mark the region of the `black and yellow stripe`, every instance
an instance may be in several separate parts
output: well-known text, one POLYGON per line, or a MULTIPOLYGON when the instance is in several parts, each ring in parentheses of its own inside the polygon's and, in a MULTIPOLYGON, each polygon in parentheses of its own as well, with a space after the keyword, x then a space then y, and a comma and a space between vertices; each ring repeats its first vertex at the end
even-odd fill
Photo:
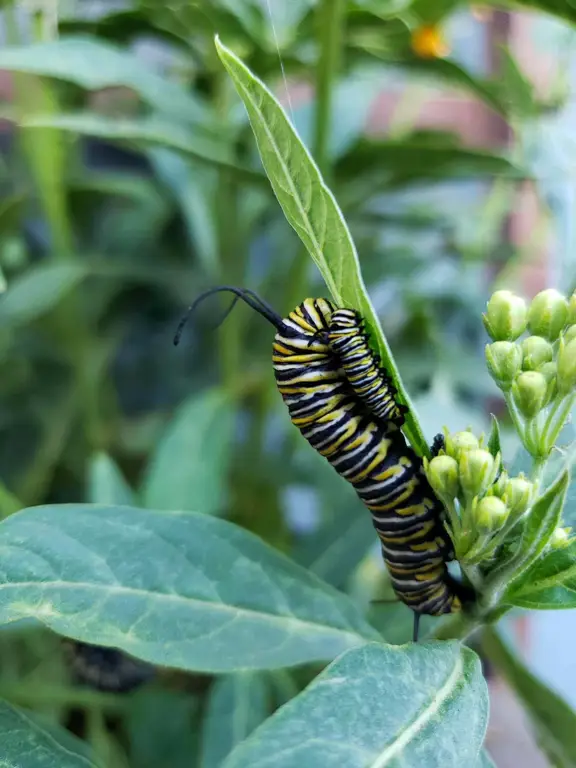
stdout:
POLYGON ((396 402, 396 391, 369 345, 359 314, 351 310, 337 308, 327 299, 307 299, 283 319, 256 296, 234 288, 233 292, 266 317, 278 329, 273 344, 273 364, 277 385, 294 424, 313 447, 350 483, 371 514, 396 596, 415 612, 415 637, 420 614, 437 615, 460 611, 469 592, 449 575, 447 563, 453 556, 451 542, 443 524, 444 510, 427 481, 421 460, 407 443, 400 429, 404 421, 405 408, 396 402))

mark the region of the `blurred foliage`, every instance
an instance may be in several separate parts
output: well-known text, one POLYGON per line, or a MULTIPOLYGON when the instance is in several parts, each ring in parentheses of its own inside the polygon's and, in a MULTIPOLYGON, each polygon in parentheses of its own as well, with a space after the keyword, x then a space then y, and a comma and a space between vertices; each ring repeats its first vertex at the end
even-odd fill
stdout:
MULTIPOLYGON (((428 441, 445 424, 453 429, 487 424, 489 410, 499 410, 498 393, 482 365, 484 334, 478 321, 493 279, 522 265, 523 253, 503 233, 519 187, 530 171, 522 165, 521 127, 561 105, 538 95, 511 52, 505 49, 495 70, 478 75, 456 57, 420 59, 411 48, 411 31, 420 24, 446 24, 465 4, 427 0, 340 0, 339 49, 328 56, 323 24, 326 2, 257 0, 132 0, 94 3, 62 1, 57 26, 49 10, 17 12, 11 2, 2 2, 6 44, 0 50, 0 69, 11 74, 13 90, 0 107, 5 129, 1 138, 0 267, 8 289, 0 301, 0 518, 28 505, 85 501, 209 513, 239 523, 363 605, 388 590, 367 515, 354 515, 355 495, 312 451, 298 441, 273 387, 270 329, 243 306, 216 331, 213 326, 225 305, 216 298, 199 312, 176 351, 171 340, 184 309, 198 293, 216 283, 248 285, 282 313, 325 288, 284 219, 259 162, 248 121, 213 47, 215 33, 276 91, 331 184, 357 244, 364 277, 407 388, 419 406, 428 441), (429 95, 441 88, 482 105, 508 128, 509 142, 501 147, 473 146, 455 134, 418 124, 422 88, 429 95), (386 134, 367 129, 385 91, 394 95, 386 134)), ((89 742, 105 766, 213 766, 275 708, 298 692, 318 670, 314 667, 262 676, 245 673, 222 678, 163 671, 138 693, 120 694, 91 690, 73 680, 58 639, 35 626, 16 627, 0 634, 0 697, 32 708, 53 726, 59 723, 89 742), (244 718, 235 731, 234 712, 244 718), (219 740, 215 719, 226 736, 219 740)), ((374 606, 375 622, 390 642, 404 642, 410 634, 411 616, 406 608, 374 606)), ((574 8, 560 1, 522 3, 574 21, 574 8)))

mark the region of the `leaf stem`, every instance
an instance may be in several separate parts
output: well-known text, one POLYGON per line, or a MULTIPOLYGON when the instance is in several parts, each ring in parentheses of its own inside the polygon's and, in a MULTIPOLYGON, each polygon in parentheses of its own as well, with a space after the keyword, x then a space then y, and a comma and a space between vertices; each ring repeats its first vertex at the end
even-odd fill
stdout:
POLYGON ((85 709, 100 708, 107 712, 119 713, 125 711, 130 701, 129 695, 120 695, 99 692, 81 688, 38 684, 37 682, 27 684, 21 681, 13 684, 0 686, 0 697, 18 705, 37 707, 41 705, 62 705, 67 707, 85 709))

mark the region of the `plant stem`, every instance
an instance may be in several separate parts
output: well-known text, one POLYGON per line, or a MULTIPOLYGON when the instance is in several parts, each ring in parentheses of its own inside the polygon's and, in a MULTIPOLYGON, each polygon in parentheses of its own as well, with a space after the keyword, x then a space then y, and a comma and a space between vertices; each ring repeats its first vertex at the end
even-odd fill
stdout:
MULTIPOLYGON (((332 173, 329 150, 332 119, 333 92, 340 64, 346 9, 345 0, 321 0, 317 12, 319 56, 316 69, 314 138, 312 149, 313 156, 327 185, 330 186, 332 173)), ((306 249, 300 249, 295 258, 289 279, 286 304, 290 309, 304 299, 307 288, 310 263, 306 249)))
POLYGON ((123 712, 129 704, 130 698, 125 695, 120 696, 86 689, 61 686, 48 685, 44 686, 38 683, 27 684, 20 681, 16 684, 0 686, 0 697, 17 704, 27 706, 48 705, 62 705, 72 708, 90 709, 96 707, 109 712, 123 712))

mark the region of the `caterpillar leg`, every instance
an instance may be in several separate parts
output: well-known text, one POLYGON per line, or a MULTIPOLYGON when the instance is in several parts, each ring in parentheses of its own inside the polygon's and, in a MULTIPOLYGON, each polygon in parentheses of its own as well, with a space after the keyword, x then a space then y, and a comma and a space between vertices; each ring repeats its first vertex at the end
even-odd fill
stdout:
POLYGON ((417 612, 414 612, 413 635, 413 642, 416 643, 418 642, 419 629, 419 625, 420 619, 421 614, 417 612))
POLYGON ((430 449, 431 451, 431 459, 438 455, 439 451, 445 448, 445 439, 443 433, 438 433, 434 438, 430 449))

